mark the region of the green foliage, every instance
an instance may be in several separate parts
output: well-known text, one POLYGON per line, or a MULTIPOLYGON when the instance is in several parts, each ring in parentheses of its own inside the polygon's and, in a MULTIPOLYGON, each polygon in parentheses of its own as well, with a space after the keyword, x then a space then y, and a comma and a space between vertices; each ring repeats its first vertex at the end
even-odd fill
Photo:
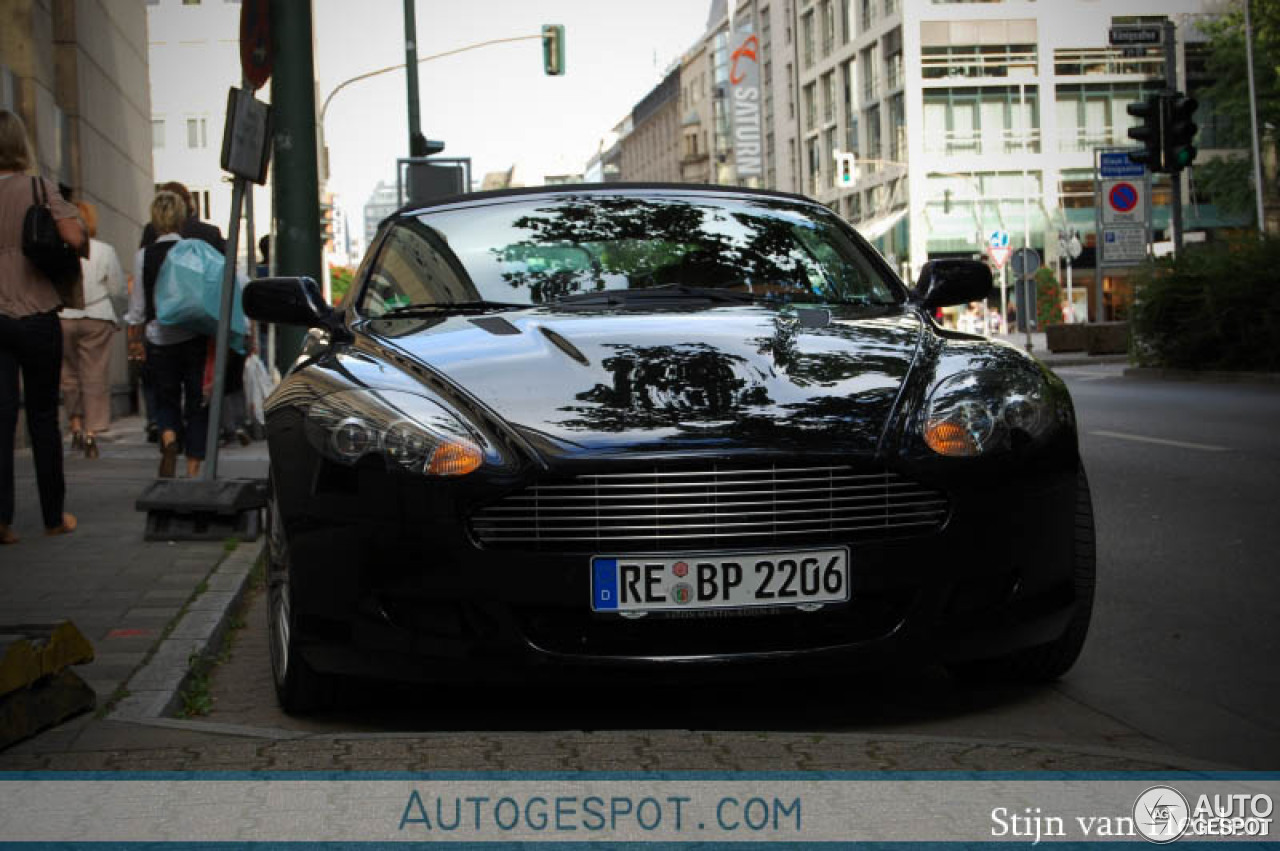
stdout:
POLYGON ((1258 240, 1248 236, 1237 242, 1189 245, 1177 261, 1167 258, 1147 265, 1139 272, 1131 315, 1136 361, 1141 365, 1184 369, 1280 371, 1280 289, 1275 270, 1280 267, 1280 239, 1258 240))
MULTIPOLYGON (((1202 105, 1195 118, 1202 127, 1209 121, 1215 125, 1215 146, 1249 150, 1252 131, 1249 108, 1248 67, 1245 45, 1243 0, 1232 0, 1225 15, 1201 18, 1196 24, 1208 37, 1207 71, 1213 83, 1193 92, 1202 105)), ((1251 8, 1254 62, 1259 127, 1280 126, 1280 0, 1253 0, 1251 8)), ((1212 164, 1203 161, 1196 166, 1195 179, 1200 188, 1226 212, 1254 219, 1255 209, 1251 157, 1247 155, 1234 163, 1212 164)), ((1275 144, 1274 137, 1264 134, 1263 145, 1275 144)), ((1280 187, 1270 186, 1268 191, 1275 192, 1280 187)))
POLYGON ((353 283, 355 270, 349 267, 330 266, 330 279, 332 302, 335 306, 341 305, 350 291, 353 283))
POLYGON ((1061 304, 1063 297, 1063 291, 1053 271, 1048 267, 1043 266, 1035 272, 1034 278, 1036 286, 1036 314, 1037 328, 1042 329, 1049 325, 1061 324, 1063 320, 1061 304))

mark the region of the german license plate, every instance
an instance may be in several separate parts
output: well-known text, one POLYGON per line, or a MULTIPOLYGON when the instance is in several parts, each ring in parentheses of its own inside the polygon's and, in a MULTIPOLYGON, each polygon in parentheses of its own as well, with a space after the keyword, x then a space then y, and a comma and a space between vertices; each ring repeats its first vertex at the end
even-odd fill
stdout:
POLYGON ((732 555, 723 554, 665 558, 648 556, 597 556, 592 558, 592 610, 600 612, 636 612, 797 605, 848 601, 849 597, 849 550, 842 548, 732 555))

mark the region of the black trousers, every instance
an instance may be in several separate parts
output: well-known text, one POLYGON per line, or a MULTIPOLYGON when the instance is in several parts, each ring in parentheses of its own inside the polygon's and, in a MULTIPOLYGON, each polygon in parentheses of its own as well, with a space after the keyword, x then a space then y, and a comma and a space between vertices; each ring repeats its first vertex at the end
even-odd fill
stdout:
POLYGON ((191 459, 204 459, 206 452, 208 418, 209 412, 203 398, 203 384, 208 338, 201 336, 182 343, 162 346, 146 343, 146 355, 154 384, 156 403, 155 422, 161 432, 172 431, 183 441, 186 456, 191 459))
POLYGON ((62 358, 62 333, 57 313, 50 312, 16 319, 0 315, 0 524, 12 524, 15 504, 14 453, 19 397, 19 374, 21 370, 27 427, 32 448, 43 520, 46 529, 62 524, 65 494, 62 445, 58 417, 59 388, 62 358))

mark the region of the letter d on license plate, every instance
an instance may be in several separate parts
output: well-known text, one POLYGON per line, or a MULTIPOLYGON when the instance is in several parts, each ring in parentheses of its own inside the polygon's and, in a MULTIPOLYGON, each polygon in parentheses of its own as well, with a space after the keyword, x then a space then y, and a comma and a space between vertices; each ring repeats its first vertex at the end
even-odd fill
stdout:
POLYGON ((668 558, 647 556, 597 556, 592 559, 592 610, 603 612, 623 612, 779 606, 846 601, 849 597, 849 550, 842 548, 735 555, 718 554, 668 558))

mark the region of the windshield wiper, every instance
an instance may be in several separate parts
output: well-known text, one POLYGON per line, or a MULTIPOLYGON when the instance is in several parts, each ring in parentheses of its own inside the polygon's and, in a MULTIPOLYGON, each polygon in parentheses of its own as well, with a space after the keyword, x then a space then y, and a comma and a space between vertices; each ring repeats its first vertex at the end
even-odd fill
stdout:
POLYGON ((482 300, 445 303, 417 303, 398 306, 374 318, 384 319, 423 315, 434 315, 456 313, 468 313, 523 309, 527 309, 532 305, 482 300))
POLYGON ((639 288, 603 290, 569 295, 556 300, 556 304, 621 305, 628 301, 660 300, 685 297, 716 302, 735 303, 748 303, 756 301, 767 300, 765 296, 744 292, 713 287, 702 287, 676 283, 639 288))

